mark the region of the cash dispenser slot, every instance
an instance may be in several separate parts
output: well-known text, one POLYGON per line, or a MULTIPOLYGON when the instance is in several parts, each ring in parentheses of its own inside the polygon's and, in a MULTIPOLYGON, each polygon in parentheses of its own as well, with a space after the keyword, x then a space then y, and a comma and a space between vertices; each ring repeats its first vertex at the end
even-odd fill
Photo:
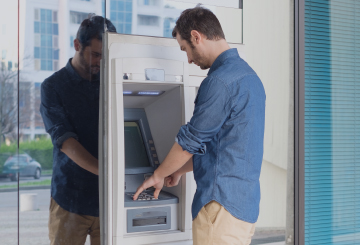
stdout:
POLYGON ((139 232, 150 231, 161 230, 165 230, 170 229, 171 225, 171 207, 167 206, 162 207, 152 208, 133 209, 127 210, 127 233, 139 232))

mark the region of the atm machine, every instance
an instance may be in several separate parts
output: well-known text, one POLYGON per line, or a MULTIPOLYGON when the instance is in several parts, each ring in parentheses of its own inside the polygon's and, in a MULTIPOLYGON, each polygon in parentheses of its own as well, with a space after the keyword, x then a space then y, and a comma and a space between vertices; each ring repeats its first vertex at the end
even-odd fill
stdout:
MULTIPOLYGON (((202 80, 206 77, 207 71, 203 71, 197 66, 188 64, 186 53, 180 50, 178 43, 175 39, 129 35, 110 33, 104 33, 103 50, 104 58, 101 65, 100 112, 99 152, 100 180, 100 213, 102 244, 126 245, 147 244, 192 244, 191 217, 191 206, 196 186, 191 172, 183 176, 178 186, 170 188, 164 187, 158 199, 153 199, 153 190, 149 189, 142 194, 138 200, 133 201, 132 196, 140 184, 160 165, 175 142, 175 138, 181 126, 190 120, 193 112, 195 96, 202 80)), ((232 45, 237 48, 243 58, 243 45, 232 45)))

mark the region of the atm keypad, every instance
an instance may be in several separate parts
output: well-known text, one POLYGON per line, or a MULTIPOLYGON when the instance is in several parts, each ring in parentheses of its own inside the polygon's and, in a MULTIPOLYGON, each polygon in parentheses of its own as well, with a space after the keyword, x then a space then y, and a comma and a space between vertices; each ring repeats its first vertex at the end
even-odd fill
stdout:
MULTIPOLYGON (((141 193, 140 193, 137 200, 139 201, 148 200, 152 200, 156 199, 153 195, 143 192, 141 193)), ((129 194, 132 198, 133 197, 135 193, 128 193, 128 196, 129 194)))

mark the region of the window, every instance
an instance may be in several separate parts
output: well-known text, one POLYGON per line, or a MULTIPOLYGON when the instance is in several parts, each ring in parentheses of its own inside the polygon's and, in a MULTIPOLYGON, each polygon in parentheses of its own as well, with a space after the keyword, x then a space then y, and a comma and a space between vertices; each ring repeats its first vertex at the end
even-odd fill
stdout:
POLYGON ((53 26, 52 30, 53 28, 53 35, 58 35, 58 24, 55 24, 54 22, 53 26))
POLYGON ((70 11, 70 23, 77 24, 81 24, 84 19, 88 18, 88 15, 90 14, 82 12, 70 11))
POLYGON ((34 62, 35 71, 36 69, 37 71, 40 70, 40 60, 39 59, 35 59, 34 62))
POLYGON ((54 65, 54 71, 58 71, 59 70, 59 66, 58 61, 54 61, 53 67, 54 65))
POLYGON ((36 70, 42 70, 53 71, 53 60, 58 60, 58 56, 54 56, 54 50, 58 50, 58 29, 57 18, 57 11, 53 11, 48 9, 35 9, 34 14, 35 14, 34 29, 34 58, 35 60, 34 65, 36 70))
POLYGON ((53 36, 53 45, 54 49, 58 49, 58 36, 53 36))
POLYGON ((35 21, 34 24, 34 33, 40 33, 40 22, 35 21))
POLYGON ((171 38, 172 36, 172 31, 175 25, 175 20, 172 18, 165 18, 164 21, 164 31, 163 36, 166 37, 171 38))
POLYGON ((159 26, 159 17, 155 16, 138 15, 138 23, 139 25, 154 26, 159 26))
POLYGON ((120 33, 131 34, 132 32, 132 9, 133 1, 131 0, 112 0, 114 1, 110 1, 110 19, 116 28, 117 32, 120 33))
POLYGON ((158 5, 158 1, 156 0, 138 0, 138 4, 140 5, 151 6, 156 6, 158 5))
POLYGON ((53 54, 54 60, 58 60, 59 58, 59 49, 55 50, 54 49, 53 54))
POLYGON ((34 34, 34 46, 36 47, 40 47, 41 45, 40 38, 40 34, 34 34))
POLYGON ((39 9, 35 9, 34 12, 34 20, 36 21, 40 21, 39 9))
POLYGON ((12 69, 12 61, 8 61, 8 70, 11 71, 12 69))
MULTIPOLYGON (((28 92, 31 90, 31 83, 29 82, 20 82, 19 87, 19 104, 20 108, 27 107, 29 108, 27 108, 30 112, 31 100, 31 93, 28 92)), ((29 120, 29 118, 22 118, 22 120, 23 122, 29 120)))
POLYGON ((56 23, 58 22, 58 12, 57 11, 53 11, 53 22, 56 23))

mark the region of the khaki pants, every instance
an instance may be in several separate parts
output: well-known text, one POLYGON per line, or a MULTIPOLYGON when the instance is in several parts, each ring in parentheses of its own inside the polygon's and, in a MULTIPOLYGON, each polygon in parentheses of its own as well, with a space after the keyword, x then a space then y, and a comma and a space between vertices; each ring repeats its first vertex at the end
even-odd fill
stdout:
POLYGON ((215 201, 211 201, 202 208, 196 218, 194 219, 192 228, 193 230, 193 244, 196 245, 249 245, 255 230, 255 224, 248 223, 244 221, 238 219, 232 216, 225 208, 215 201))
POLYGON ((84 245, 88 233, 90 236, 91 245, 100 245, 100 228, 99 217, 90 216, 86 215, 80 215, 73 213, 67 211, 63 209, 51 198, 50 208, 49 223, 48 225, 49 229, 49 238, 51 242, 51 245, 84 245))

